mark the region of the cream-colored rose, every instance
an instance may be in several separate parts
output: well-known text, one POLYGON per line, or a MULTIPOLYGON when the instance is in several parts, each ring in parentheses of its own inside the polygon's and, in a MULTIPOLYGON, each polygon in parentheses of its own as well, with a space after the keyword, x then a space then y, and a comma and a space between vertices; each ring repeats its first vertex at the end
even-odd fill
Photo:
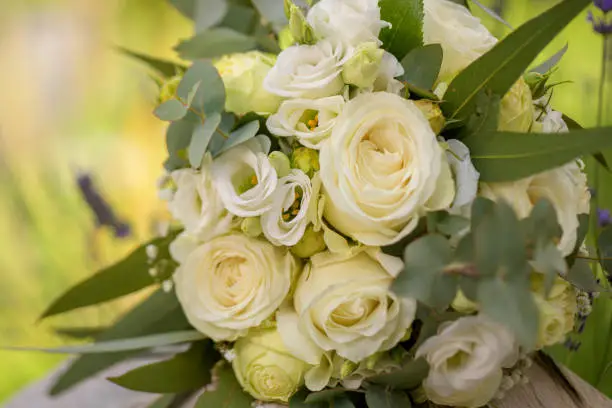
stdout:
POLYGON ((289 47, 280 53, 276 63, 264 80, 264 86, 267 91, 280 96, 294 98, 313 99, 340 94, 344 86, 341 74, 343 65, 350 56, 342 45, 335 45, 327 41, 320 41, 314 45, 298 45, 289 47))
POLYGON ((502 98, 500 108, 498 129, 502 131, 508 131, 524 133, 529 132, 532 126, 534 119, 533 101, 530 89, 522 77, 512 86, 508 93, 502 98))
POLYGON ((425 12, 423 26, 425 44, 441 44, 443 51, 443 62, 439 76, 440 80, 448 81, 467 66, 489 50, 496 44, 497 40, 467 8, 449 0, 424 0, 424 7, 425 12))
POLYGON ((575 317, 577 310, 576 292, 572 285, 560 277, 556 278, 552 288, 547 297, 545 293, 544 275, 537 273, 533 273, 531 277, 531 284, 534 297, 540 313, 537 348, 541 348, 554 345, 563 342, 568 334, 573 330, 575 323, 575 317))
POLYGON ((327 221, 339 231, 366 245, 380 246, 392 244, 409 234, 416 226, 420 217, 429 211, 448 209, 455 195, 454 181, 445 154, 427 120, 413 102, 389 93, 381 92, 362 94, 350 101, 338 118, 330 138, 323 146, 320 152, 321 177, 326 198, 324 214, 327 221))
POLYGON ((271 144, 270 140, 265 136, 260 135, 232 148, 214 160, 212 168, 213 181, 223 203, 229 212, 241 217, 251 217, 260 215, 269 210, 272 204, 272 196, 276 188, 278 180, 276 171, 268 157, 271 144))
POLYGON ((198 247, 189 254, 174 275, 177 296, 189 321, 193 327, 216 341, 232 341, 246 334, 249 329, 258 326, 273 314, 289 293, 294 278, 299 271, 299 264, 287 250, 276 247, 265 241, 247 237, 241 234, 232 234, 218 237, 198 247))
POLYGON ((512 206, 520 218, 527 218, 535 204, 541 199, 546 199, 550 201, 556 210, 558 221, 563 231, 558 247, 564 256, 570 255, 577 244, 577 229, 579 225, 578 215, 588 213, 590 196, 587 186, 587 179, 577 162, 570 162, 564 166, 513 182, 493 183, 481 183, 480 195, 493 200, 503 199, 512 206))
POLYGON ((235 355, 232 365, 237 379, 244 389, 256 399, 262 401, 271 401, 288 402, 289 398, 299 389, 304 382, 304 373, 311 367, 304 362, 290 355, 276 329, 269 329, 265 330, 255 330, 237 341, 234 347, 235 355))
POLYGON ((416 357, 425 357, 430 367, 429 373, 423 384, 428 399, 437 404, 470 408, 485 406, 497 394, 503 375, 502 368, 512 367, 518 359, 518 349, 513 336, 504 326, 480 316, 469 316, 441 326, 437 335, 426 340, 416 353, 416 357))
POLYGON ((277 315, 278 329, 288 349, 297 357, 314 365, 319 364, 325 352, 335 350, 337 354, 354 362, 358 362, 378 352, 391 349, 400 341, 414 320, 416 309, 416 301, 398 297, 388 289, 394 278, 403 266, 401 260, 371 249, 369 254, 363 251, 351 257, 335 255, 328 252, 315 255, 305 268, 296 287, 293 302, 282 307, 277 315))
POLYGON ((314 100, 304 99, 292 99, 283 102, 276 114, 270 116, 267 121, 267 126, 271 133, 277 136, 284 137, 296 136, 302 145, 314 149, 319 149, 323 141, 329 137, 338 117, 345 103, 343 96, 336 95, 329 97, 314 100))
POLYGON ((245 53, 231 54, 222 57, 214 63, 225 85, 226 95, 225 110, 241 115, 252 111, 265 116, 276 111, 282 99, 278 96, 266 91, 263 86, 264 79, 277 60, 275 55, 255 51, 245 53))

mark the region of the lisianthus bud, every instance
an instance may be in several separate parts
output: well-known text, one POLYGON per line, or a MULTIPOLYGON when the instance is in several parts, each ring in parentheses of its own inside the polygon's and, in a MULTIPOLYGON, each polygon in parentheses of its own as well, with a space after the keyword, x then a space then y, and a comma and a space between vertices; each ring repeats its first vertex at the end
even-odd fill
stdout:
POLYGON ((298 243, 289 250, 295 255, 301 258, 309 258, 314 255, 325 250, 326 248, 326 244, 324 240, 324 234, 323 230, 317 231, 315 232, 312 225, 309 225, 305 231, 304 234, 298 243))
POLYGON ((520 78, 512 87, 508 93, 502 98, 499 119, 498 130, 524 133, 529 131, 532 125, 534 117, 533 108, 533 100, 530 89, 524 79, 520 78))
POLYGON ((289 9, 289 24, 290 32, 295 41, 301 44, 313 44, 316 42, 314 33, 312 28, 306 20, 306 18, 300 8, 294 4, 290 4, 289 9))
POLYGON ((177 89, 182 79, 182 75, 178 75, 169 79, 163 83, 160 87, 159 102, 160 104, 175 98, 176 96, 177 89))
POLYGON ((269 154, 269 158, 270 162, 275 169, 278 176, 280 178, 284 177, 290 173, 291 169, 291 163, 289 159, 283 152, 279 151, 274 151, 269 154))
POLYGON ((444 126, 446 121, 440 108, 439 104, 429 100, 422 99, 414 102, 415 104, 427 119, 429 122, 432 129, 436 135, 440 133, 444 126))
POLYGON ((239 382, 245 390, 258 400, 269 402, 288 402, 289 398, 293 395, 304 382, 304 375, 309 367, 307 363, 293 357, 285 347, 279 334, 275 329, 252 331, 248 336, 240 339, 236 343, 234 349, 236 356, 232 363, 234 371, 239 382))
POLYGON ((259 217, 249 217, 243 219, 241 223, 241 229, 244 234, 250 237, 255 238, 262 234, 263 231, 259 217))
POLYGON ((296 42, 291 32, 291 28, 288 24, 279 32, 278 37, 279 46, 281 50, 284 50, 289 47, 295 44, 296 42))
POLYGON ((376 43, 371 42, 359 44, 354 54, 346 63, 343 68, 342 76, 345 83, 357 86, 361 88, 367 88, 373 86, 374 82, 378 76, 381 62, 384 54, 384 50, 379 48, 376 43))
POLYGON ((541 74, 537 72, 529 72, 523 76, 526 83, 529 87, 531 91, 533 99, 538 99, 544 96, 550 88, 547 85, 547 83, 550 78, 550 74, 541 74))
POLYGON ((292 154, 291 161, 291 167, 296 168, 301 170, 311 178, 313 177, 315 172, 319 171, 320 167, 319 160, 319 153, 315 150, 304 147, 301 147, 294 150, 292 154))
POLYGON ((225 85, 226 97, 225 110, 241 115, 250 112, 266 115, 276 111, 281 102, 281 98, 266 91, 263 86, 264 79, 277 60, 275 56, 257 51, 253 51, 245 53, 233 54, 224 56, 214 63, 225 85))

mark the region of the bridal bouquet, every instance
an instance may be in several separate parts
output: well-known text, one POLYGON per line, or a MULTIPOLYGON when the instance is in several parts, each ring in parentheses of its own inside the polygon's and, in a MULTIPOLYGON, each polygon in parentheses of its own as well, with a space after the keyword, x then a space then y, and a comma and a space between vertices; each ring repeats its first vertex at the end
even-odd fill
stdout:
POLYGON ((64 294, 43 314, 47 317, 114 299, 160 283, 161 287, 105 331, 95 333, 93 344, 65 347, 54 351, 81 353, 50 391, 55 394, 121 360, 163 346, 176 355, 109 379, 128 389, 163 394, 154 407, 177 406, 191 395, 198 395, 197 407, 379 408, 421 406, 483 407, 502 397, 513 385, 523 382, 534 352, 565 341, 582 323, 599 288, 584 241, 588 227, 590 195, 580 156, 592 155, 605 167, 601 150, 612 146, 611 128, 584 129, 551 106, 552 74, 565 49, 538 67, 530 67, 543 48, 589 4, 590 0, 565 0, 498 41, 471 13, 467 0, 325 0, 303 3, 257 0, 173 1, 174 5, 196 22, 196 36, 177 45, 179 56, 194 63, 184 66, 129 52, 154 68, 161 90, 155 116, 169 123, 166 138, 168 157, 158 190, 175 220, 166 234, 145 244, 121 262, 102 271, 64 294))

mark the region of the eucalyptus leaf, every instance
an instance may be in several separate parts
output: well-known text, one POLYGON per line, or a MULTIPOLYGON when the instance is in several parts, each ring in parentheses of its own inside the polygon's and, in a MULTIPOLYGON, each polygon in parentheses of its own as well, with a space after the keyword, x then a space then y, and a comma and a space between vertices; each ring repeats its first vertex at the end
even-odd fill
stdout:
MULTIPOLYGON (((411 360, 400 369, 387 373, 374 376, 368 379, 372 383, 389 387, 393 389, 413 389, 420 385, 427 376, 429 371, 429 366, 426 360, 421 358, 415 360, 411 360)), ((436 333, 437 325, 434 329, 432 334, 436 333)))
POLYGON ((208 58, 213 58, 232 53, 246 52, 255 48, 257 44, 256 40, 252 37, 231 29, 223 27, 203 31, 192 38, 184 41, 175 47, 181 58, 189 60, 194 60, 208 58))
POLYGON ((187 114, 188 108, 181 102, 177 100, 173 99, 165 102, 159 105, 154 111, 155 116, 162 120, 167 121, 176 121, 181 119, 187 114))
POLYGON ((466 127, 459 133, 459 138, 464 139, 472 135, 477 135, 487 131, 494 131, 498 128, 499 116, 501 105, 501 97, 487 90, 484 90, 478 94, 475 108, 471 115, 468 117, 466 127))
POLYGON ((400 61, 413 49, 419 47, 423 46, 423 18, 424 20, 423 0, 382 0, 378 3, 381 10, 381 20, 391 23, 391 27, 383 28, 380 34, 380 39, 383 43, 383 48, 391 53, 400 61))
POLYGON ((259 13, 264 19, 272 24, 276 32, 279 32, 284 26, 288 24, 288 21, 283 8, 279 6, 280 1, 276 0, 252 0, 255 7, 259 13))
POLYGON ((329 408, 329 404, 327 401, 313 402, 306 402, 306 400, 311 393, 306 389, 301 389, 289 399, 289 408, 329 408))
POLYGON ((221 358, 211 341, 195 342, 187 351, 176 355, 168 360, 154 363, 139 367, 117 377, 109 378, 111 382, 128 389, 136 391, 164 394, 181 393, 198 389, 207 385, 211 382, 211 372, 214 366, 221 358))
POLYGON ((217 156, 240 144, 245 142, 251 139, 256 136, 259 129, 260 125, 259 121, 252 121, 250 122, 231 133, 224 143, 222 147, 218 151, 214 152, 214 155, 217 156))
POLYGON ((547 170, 558 167, 583 155, 590 154, 612 147, 612 127, 605 127, 570 131, 566 133, 537 133, 485 132, 469 137, 464 141, 470 150, 473 163, 480 173, 481 181, 492 182, 514 181, 547 170))
POLYGON ((324 402, 333 400, 338 397, 344 395, 347 391, 347 389, 341 388, 334 388, 330 389, 326 389, 321 391, 309 393, 304 400, 304 402, 309 404, 316 403, 324 402))
POLYGON ((334 408, 355 408, 355 406, 351 400, 349 398, 345 397, 339 397, 335 399, 334 399, 332 404, 330 406, 334 408))
POLYGON ((193 17, 195 24, 196 33, 204 32, 206 30, 220 23, 228 12, 228 5, 227 0, 195 0, 194 16, 193 17))
POLYGON ((179 72, 183 71, 187 68, 184 65, 176 63, 140 53, 117 45, 117 50, 126 55, 142 62, 155 71, 164 78, 169 78, 175 76, 179 72))
POLYGON ((437 221, 436 227, 437 231, 448 236, 454 236, 465 230, 469 228, 470 222, 467 218, 457 215, 450 214, 446 214, 437 221))
POLYGON ((194 408, 210 408, 214 407, 233 408, 250 408, 253 401, 252 397, 245 393, 236 379, 232 369, 230 365, 226 363, 221 363, 215 367, 214 372, 217 378, 217 387, 212 390, 206 390, 199 398, 194 408))
POLYGON ((412 407, 411 401, 406 393, 398 390, 389 390, 379 386, 370 386, 366 392, 366 402, 369 408, 408 408, 412 407))
POLYGON ((236 4, 236 2, 231 2, 229 5, 229 10, 220 24, 221 27, 228 28, 246 35, 251 35, 257 27, 262 27, 258 13, 252 6, 250 3, 245 5, 240 4, 236 4))
POLYGON ((565 54, 568 50, 570 44, 567 44, 557 52, 543 63, 531 69, 530 72, 534 72, 539 73, 543 75, 547 73, 557 65, 561 60, 565 54))
MULTIPOLYGON (((443 58, 443 54, 442 47, 438 44, 432 44, 412 49, 401 61, 404 71, 403 79, 411 92, 423 97, 429 97, 433 94, 432 90, 439 74, 443 58)), ((437 99, 435 94, 433 98, 437 99)))
POLYGON ((208 116, 203 124, 196 126, 188 149, 190 165, 194 168, 198 168, 200 167, 207 148, 213 135, 221 121, 221 116, 218 112, 208 116))
POLYGON ((553 242, 549 242, 547 245, 536 247, 534 258, 531 264, 536 271, 545 274, 545 293, 548 295, 553 286, 555 279, 560 275, 565 275, 567 271, 567 264, 562 254, 553 242))
POLYGON ((589 292, 598 292, 602 290, 602 288, 598 282, 591 267, 591 262, 588 260, 580 258, 575 260, 573 265, 569 270, 565 278, 569 282, 577 288, 589 292))
POLYGON ((503 96, 521 76, 535 58, 563 28, 567 26, 580 12, 590 4, 591 0, 564 1, 537 17, 531 20, 510 34, 489 51, 459 73, 451 83, 444 97, 445 101, 442 105, 445 116, 449 119, 466 119, 474 111, 477 97, 483 90, 488 89, 494 94, 503 96))
POLYGON ((208 61, 197 61, 186 71, 177 89, 177 95, 184 100, 191 100, 191 107, 197 111, 206 115, 223 112, 225 102, 225 88, 222 80, 216 68, 208 61), (192 94, 194 89, 196 89, 195 95, 192 94))

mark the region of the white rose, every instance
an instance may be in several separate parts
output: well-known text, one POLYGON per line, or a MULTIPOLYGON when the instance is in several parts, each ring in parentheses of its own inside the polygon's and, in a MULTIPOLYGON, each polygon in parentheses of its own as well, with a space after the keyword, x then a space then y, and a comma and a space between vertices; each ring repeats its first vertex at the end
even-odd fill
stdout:
POLYGON ((225 152, 213 162, 212 173, 215 186, 224 205, 232 213, 241 217, 250 217, 260 215, 271 208, 272 197, 277 185, 277 174, 268 157, 271 144, 269 138, 260 135, 225 152))
POLYGON ((265 237, 273 244, 279 246, 281 245, 290 246, 296 245, 303 235, 309 222, 307 215, 311 201, 312 187, 309 177, 302 171, 297 169, 293 169, 290 174, 280 179, 277 189, 274 195, 272 208, 261 216, 261 224, 265 237))
POLYGON ((346 46, 353 47, 366 42, 382 43, 378 39, 381 28, 388 25, 381 20, 380 11, 377 0, 321 0, 308 11, 307 20, 312 27, 317 37, 328 40, 334 43, 340 43, 346 46))
POLYGON ((587 179, 577 162, 570 162, 564 166, 513 182, 491 183, 482 183, 480 194, 485 197, 494 200, 503 199, 513 207, 519 218, 527 218, 535 204, 541 199, 546 199, 550 201, 556 210, 558 221, 563 231, 558 247, 564 256, 571 254, 577 243, 577 229, 579 225, 578 214, 589 213, 589 203, 590 197, 587 186, 587 179))
POLYGON ((342 66, 351 55, 346 54, 343 45, 334 45, 328 41, 320 41, 314 45, 298 45, 289 47, 279 54, 276 64, 269 72, 264 81, 264 87, 268 92, 285 97, 314 99, 339 94, 345 86, 341 76, 342 66))
POLYGON ((427 397, 436 404, 474 408, 486 405, 498 391, 503 376, 502 367, 507 368, 511 367, 516 363, 518 352, 512 333, 503 326, 480 316, 467 316, 450 323, 442 325, 437 335, 430 338, 417 350, 416 357, 424 356, 431 367, 429 373, 423 384, 427 397))
POLYGON ((543 117, 540 121, 542 125, 542 132, 547 133, 559 133, 568 132, 569 130, 567 125, 563 119, 563 114, 560 112, 552 110, 549 110, 543 117))
POLYGON ((211 171, 212 158, 208 153, 204 158, 201 170, 186 169, 176 170, 170 174, 176 187, 176 191, 168 203, 168 207, 173 217, 183 224, 185 233, 203 241, 225 233, 229 230, 232 219, 232 215, 226 210, 221 199, 214 186, 211 171))
POLYGON ((439 79, 447 80, 455 75, 493 47, 497 43, 496 39, 467 8, 452 1, 446 0, 424 0, 424 17, 423 28, 425 44, 438 44, 442 46, 444 56, 439 79))
POLYGON ((448 208, 453 200, 455 191, 451 171, 443 150, 439 145, 428 121, 414 103, 393 94, 380 92, 360 95, 346 104, 344 110, 338 118, 330 138, 322 147, 320 157, 321 177, 326 197, 324 213, 326 220, 339 231, 367 245, 380 246, 392 244, 409 234, 417 225, 419 217, 429 212, 448 208))
POLYGON ((265 241, 247 237, 240 233, 218 237, 198 247, 189 254, 174 275, 177 296, 190 323, 198 330, 216 341, 232 341, 246 334, 249 329, 258 326, 272 315, 289 293, 292 281, 298 272, 298 264, 287 250, 276 247, 265 241))
POLYGON ((402 260, 371 250, 370 255, 363 251, 351 257, 335 255, 328 252, 315 255, 305 268, 296 287, 293 302, 282 307, 277 315, 278 329, 287 348, 297 357, 312 364, 318 365, 326 351, 336 350, 337 354, 354 362, 358 362, 377 352, 391 349, 400 341, 414 320, 416 309, 416 300, 399 298, 388 289, 394 278, 403 267, 402 260))
POLYGON ((570 283, 557 276, 550 291, 547 295, 544 282, 545 278, 543 274, 537 273, 533 273, 531 277, 531 288, 534 294, 534 297, 539 310, 539 327, 537 348, 555 345, 563 342, 569 333, 574 329, 577 306, 576 292, 574 288, 570 283))
POLYGON ((456 187, 456 195, 452 205, 451 209, 461 211, 462 207, 471 205, 477 194, 480 175, 472 163, 469 149, 461 141, 454 139, 446 141, 450 150, 446 152, 448 161, 451 167, 455 179, 456 187))
POLYGON ((533 102, 531 90, 523 78, 520 78, 511 88, 501 101, 498 129, 502 131, 525 133, 530 131, 534 120, 534 115, 533 102))
POLYGON ((328 138, 335 124, 337 117, 341 112, 345 102, 343 96, 333 96, 314 100, 306 99, 295 99, 284 101, 276 114, 270 116, 267 121, 267 127, 272 134, 283 137, 296 136, 301 144, 312 149, 319 149, 322 142, 328 138))

